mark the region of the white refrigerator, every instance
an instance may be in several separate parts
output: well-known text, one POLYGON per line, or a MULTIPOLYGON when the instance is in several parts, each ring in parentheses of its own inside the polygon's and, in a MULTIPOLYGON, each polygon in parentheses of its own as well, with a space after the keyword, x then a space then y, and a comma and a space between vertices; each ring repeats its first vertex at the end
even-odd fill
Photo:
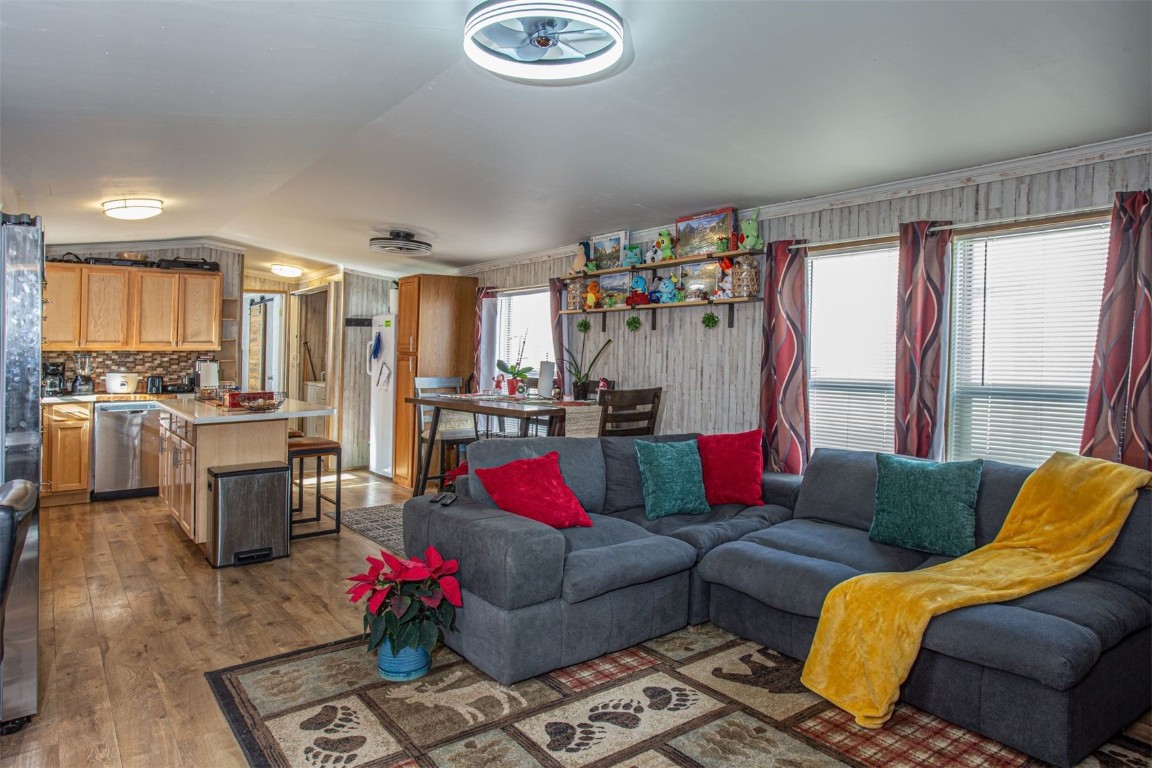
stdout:
POLYGON ((370 379, 369 469, 372 473, 388 477, 393 476, 393 449, 395 394, 396 340, 396 317, 393 313, 373 316, 372 327, 372 337, 367 346, 366 372, 370 379))

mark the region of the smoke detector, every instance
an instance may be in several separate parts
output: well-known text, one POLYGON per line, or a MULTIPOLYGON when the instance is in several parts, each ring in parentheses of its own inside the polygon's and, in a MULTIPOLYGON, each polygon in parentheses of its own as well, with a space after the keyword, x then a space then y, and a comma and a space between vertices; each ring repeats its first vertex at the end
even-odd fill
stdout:
POLYGON ((426 241, 417 240, 412 232, 401 230, 391 230, 387 236, 380 236, 369 238, 369 248, 377 252, 409 256, 428 255, 432 253, 432 245, 426 241))

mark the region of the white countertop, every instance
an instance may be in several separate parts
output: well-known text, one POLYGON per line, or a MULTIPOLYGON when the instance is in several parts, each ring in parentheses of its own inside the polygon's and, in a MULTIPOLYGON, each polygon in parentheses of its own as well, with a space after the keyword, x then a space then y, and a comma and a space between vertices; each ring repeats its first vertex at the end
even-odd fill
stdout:
POLYGON ((333 407, 322 406, 288 398, 278 410, 269 412, 257 413, 241 410, 226 410, 195 400, 162 400, 157 402, 160 408, 195 425, 224 424, 251 421, 285 420, 291 418, 326 416, 334 415, 337 410, 333 407))
POLYGON ((85 395, 65 395, 41 397, 41 404, 93 403, 98 402, 143 401, 151 401, 185 399, 194 399, 194 393, 174 393, 152 394, 138 393, 132 394, 100 393, 85 395))

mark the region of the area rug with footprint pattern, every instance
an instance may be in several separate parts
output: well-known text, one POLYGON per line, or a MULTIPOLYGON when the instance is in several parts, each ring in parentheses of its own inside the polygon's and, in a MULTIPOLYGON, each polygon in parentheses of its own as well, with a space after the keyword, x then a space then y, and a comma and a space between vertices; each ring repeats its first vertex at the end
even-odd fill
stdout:
MULTIPOLYGON (((444 646, 436 650, 430 675, 409 683, 387 683, 376 675, 375 660, 358 637, 208 673, 207 680, 251 765, 284 767, 443 768, 804 768, 826 766, 921 768, 928 766, 1043 766, 1010 748, 903 704, 885 728, 873 731, 856 726, 851 717, 806 690, 799 682, 801 663, 705 624, 507 687, 498 684, 444 646)), ((1134 730, 1116 737, 1081 764, 1087 768, 1152 768, 1151 749, 1134 730)))

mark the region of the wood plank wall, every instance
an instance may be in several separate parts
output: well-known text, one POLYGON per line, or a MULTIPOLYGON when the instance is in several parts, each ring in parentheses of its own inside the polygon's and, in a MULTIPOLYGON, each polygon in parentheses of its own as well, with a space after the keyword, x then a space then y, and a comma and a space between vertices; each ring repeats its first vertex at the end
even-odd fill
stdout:
MULTIPOLYGON (((651 330, 648 312, 637 313, 646 324, 633 334, 624 327, 628 312, 607 314, 607 332, 601 332, 601 315, 591 315, 593 329, 587 335, 589 357, 606 337, 614 340, 593 373, 615 379, 621 388, 664 387, 659 433, 741 431, 757 425, 763 304, 736 305, 734 329, 727 329, 723 310, 719 329, 705 330, 700 322, 705 307, 658 311, 656 330, 651 330)), ((806 239, 812 242, 893 235, 901 222, 930 219, 972 223, 1111 205, 1114 192, 1152 187, 1152 155, 1146 151, 1120 158, 1031 174, 971 183, 956 182, 955 187, 917 194, 892 192, 885 199, 854 203, 850 200, 810 212, 761 220, 761 235, 767 240, 806 239)), ((576 246, 571 251, 524 264, 466 271, 479 279, 480 284, 499 288, 546 284, 549 277, 566 275, 576 246)), ((653 230, 634 233, 632 243, 646 246, 653 240, 653 230)), ((569 334, 578 343, 574 317, 568 316, 569 334)))

